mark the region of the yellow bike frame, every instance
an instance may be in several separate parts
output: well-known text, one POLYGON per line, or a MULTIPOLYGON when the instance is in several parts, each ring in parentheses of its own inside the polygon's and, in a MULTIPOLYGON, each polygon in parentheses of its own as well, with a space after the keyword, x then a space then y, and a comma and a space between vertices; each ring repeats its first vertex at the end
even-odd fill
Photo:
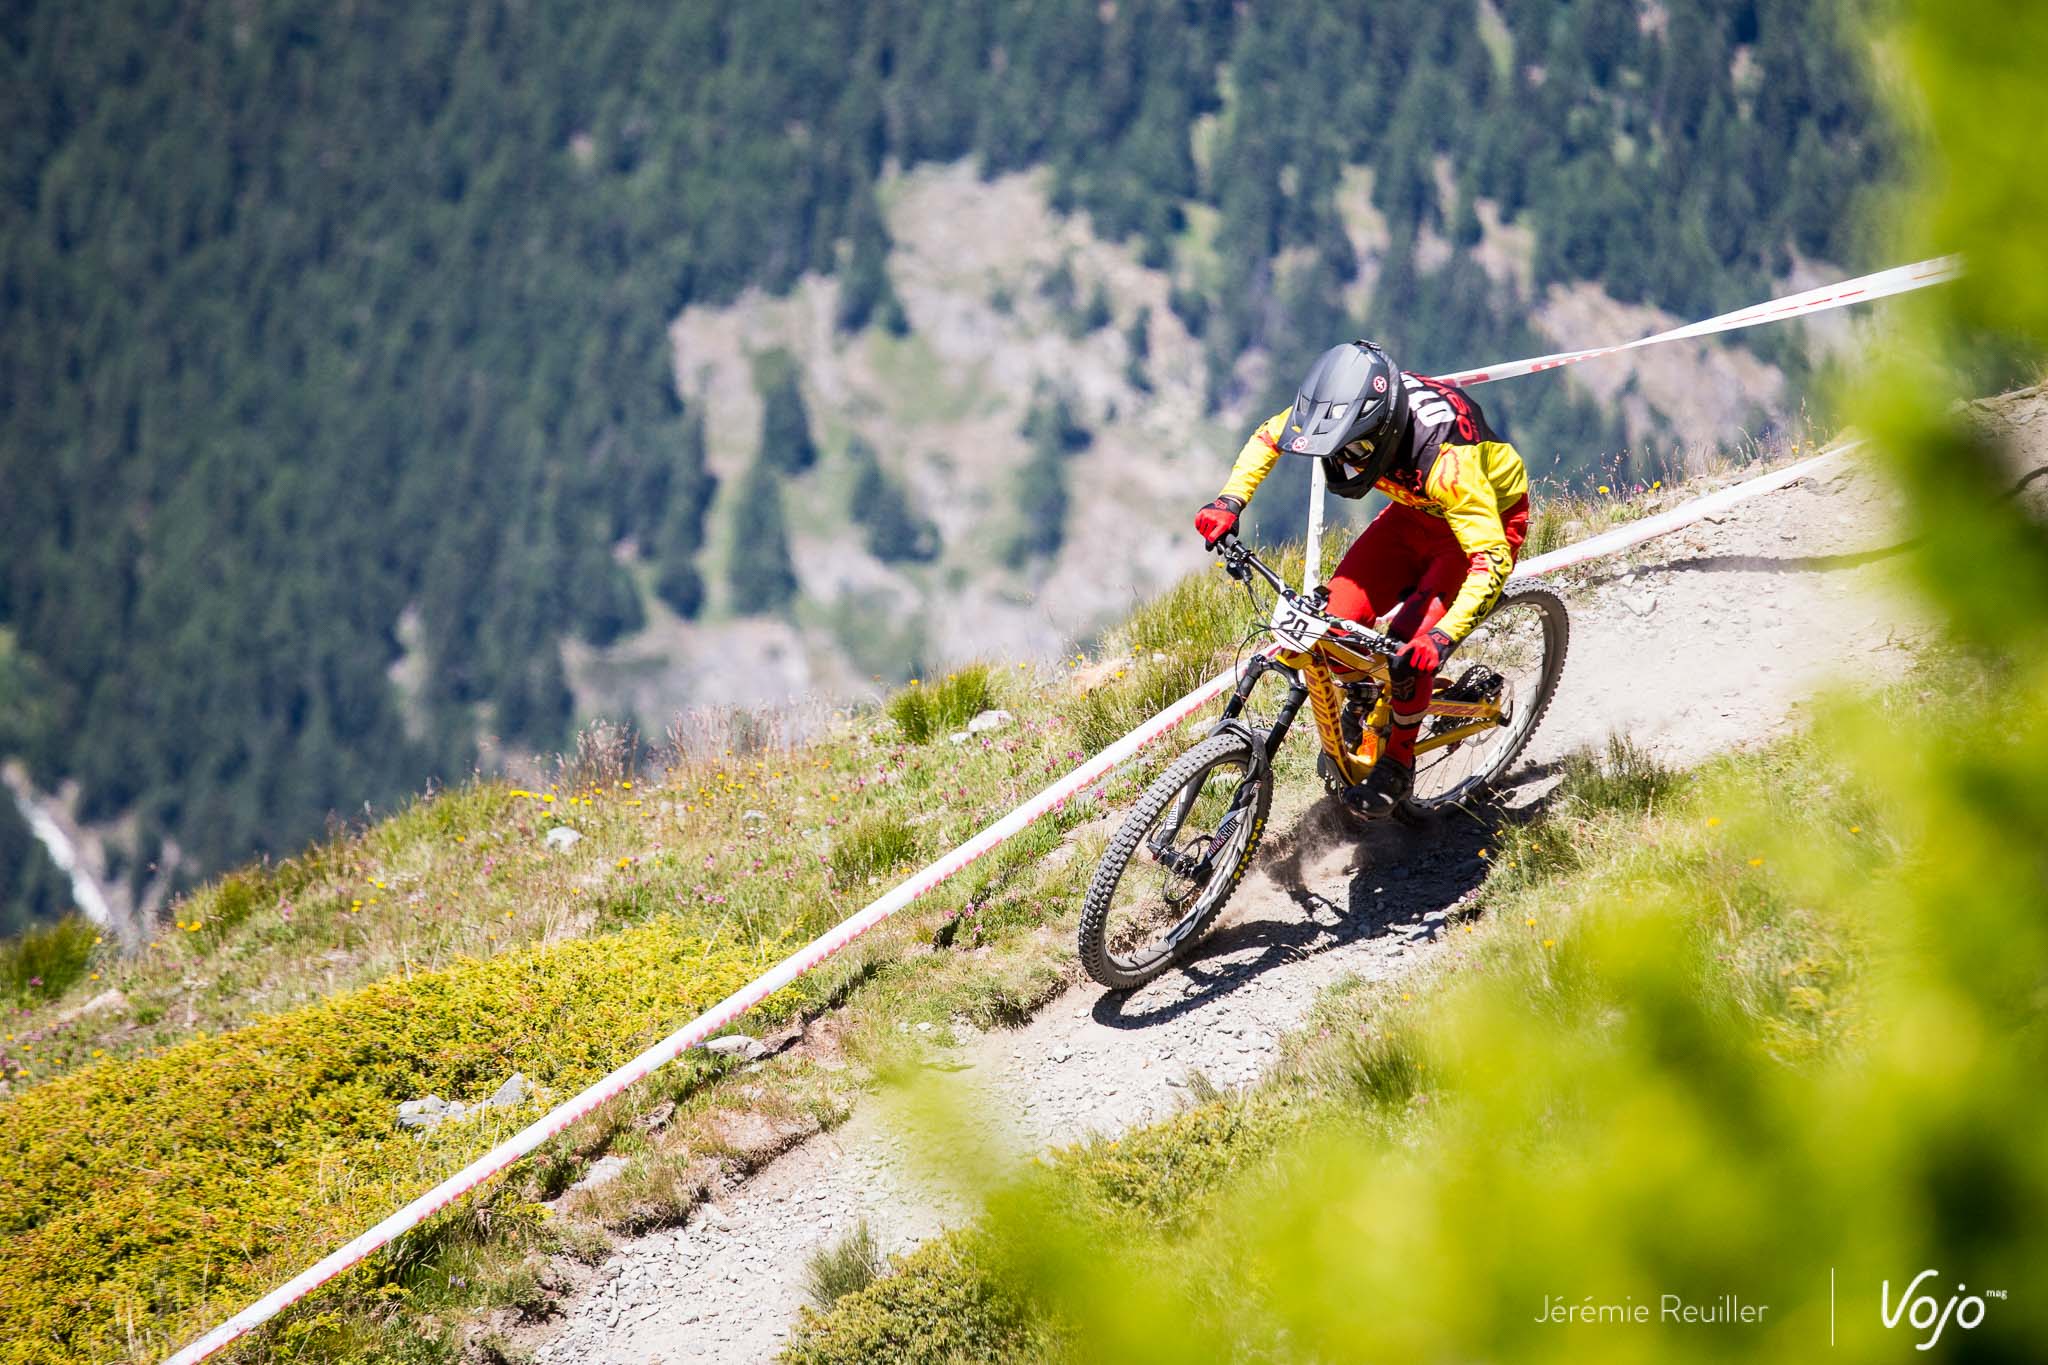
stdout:
MULTIPOLYGON (((1280 649, 1273 658, 1278 663, 1294 671, 1306 693, 1323 749, 1348 784, 1363 781, 1379 757, 1381 739, 1391 723, 1389 666, 1386 656, 1349 648, 1339 641, 1326 638, 1314 642, 1307 650, 1280 649), (1340 719, 1342 705, 1336 679, 1340 672, 1348 683, 1363 675, 1379 683, 1378 698, 1364 721, 1359 746, 1353 751, 1343 743, 1340 719)), ((1467 723, 1417 741, 1417 756, 1490 730, 1501 723, 1502 710, 1497 701, 1465 702, 1432 699, 1427 715, 1467 719, 1467 723)))

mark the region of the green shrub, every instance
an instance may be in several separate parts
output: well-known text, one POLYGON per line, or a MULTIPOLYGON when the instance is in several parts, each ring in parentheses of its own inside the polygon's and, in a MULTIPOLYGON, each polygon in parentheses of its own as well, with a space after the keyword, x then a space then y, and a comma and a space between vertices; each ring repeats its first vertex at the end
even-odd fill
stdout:
POLYGON ((889 698, 883 708, 909 743, 924 744, 957 731, 978 713, 991 708, 997 699, 992 671, 986 663, 972 663, 958 668, 944 678, 928 684, 918 678, 889 698))
POLYGON ((1077 739, 1085 751, 1093 753, 1107 746, 1207 679, 1216 671, 1207 659, 1184 655, 1157 661, 1148 659, 1134 664, 1123 678, 1114 679, 1076 699, 1069 708, 1069 719, 1077 739))
POLYGON ((867 1222, 863 1219, 843 1238, 812 1253, 806 1261, 804 1280, 807 1295, 818 1308, 828 1308, 844 1296, 867 1287, 883 1269, 883 1262, 878 1245, 867 1222))
POLYGON ((70 915, 55 923, 33 926, 12 940, 0 941, 0 985, 19 1002, 54 999, 82 979, 89 969, 94 947, 101 939, 100 931, 82 916, 70 915))
POLYGON ((968 1251, 969 1235, 955 1233, 942 1236, 897 1261, 892 1272, 837 1300, 828 1316, 805 1309, 782 1359, 788 1365, 862 1365, 882 1360, 908 1365, 951 1365, 955 1362, 1019 1362, 1043 1359, 1048 1335, 1031 1323, 1020 1302, 982 1271, 968 1251))
POLYGON ((835 879, 842 885, 858 885, 873 876, 891 871, 909 862, 917 852, 917 832, 899 817, 887 812, 880 812, 858 818, 841 828, 835 836, 830 857, 835 879))
POLYGON ((227 875, 189 902, 186 909, 216 944, 258 909, 275 903, 275 892, 268 879, 259 872, 244 871, 227 875))
MULTIPOLYGON (((0 1233, 9 1247, 0 1269, 0 1362, 94 1361, 164 1350, 295 1272, 473 1157, 522 1116, 499 1114, 445 1124, 422 1139, 395 1127, 396 1104, 426 1094, 480 1101, 515 1071, 557 1097, 572 1093, 749 979, 766 962, 762 951, 742 946, 712 948, 671 918, 603 939, 564 942, 373 986, 218 1036, 197 1038, 154 1057, 95 1065, 24 1092, 5 1105, 7 1141, 0 1145, 0 1233)), ((770 1003, 770 1015, 788 1011, 793 995, 770 1003)))
POLYGON ((1242 1099, 1218 1099, 1110 1139, 1097 1139, 1062 1150, 1050 1157, 1043 1191, 1067 1211, 1078 1210, 1097 1216, 1130 1217, 1155 1228, 1177 1226, 1195 1214, 1203 1198, 1223 1184, 1231 1174, 1262 1162, 1299 1132, 1304 1114, 1271 1096, 1258 1095, 1242 1099))

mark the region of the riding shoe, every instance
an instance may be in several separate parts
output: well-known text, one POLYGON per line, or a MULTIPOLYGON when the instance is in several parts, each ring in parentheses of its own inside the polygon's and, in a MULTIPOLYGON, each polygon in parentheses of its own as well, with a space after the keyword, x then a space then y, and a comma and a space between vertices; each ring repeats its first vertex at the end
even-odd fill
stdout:
POLYGON ((1414 768, 1383 757, 1372 769, 1365 781, 1347 789, 1344 799, 1355 811, 1369 819, 1383 818, 1398 808, 1412 793, 1414 778, 1414 768))

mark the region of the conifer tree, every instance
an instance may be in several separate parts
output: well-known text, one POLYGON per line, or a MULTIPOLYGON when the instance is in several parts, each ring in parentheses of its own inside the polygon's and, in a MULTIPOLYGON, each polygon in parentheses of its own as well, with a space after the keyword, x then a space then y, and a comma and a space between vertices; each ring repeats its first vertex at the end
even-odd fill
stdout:
POLYGON ((685 415, 675 459, 667 480, 667 503, 655 549, 657 569, 655 591, 674 611, 688 619, 695 616, 702 607, 704 586, 696 563, 702 543, 705 514, 717 486, 706 466, 704 429, 701 415, 695 412, 685 415))
POLYGON ((907 489, 883 470, 875 451, 867 442, 855 436, 847 451, 856 471, 850 498, 850 514, 864 529, 868 551, 885 562, 926 562, 936 557, 941 546, 937 526, 917 514, 907 489))
POLYGON ((855 206, 851 236, 851 252, 846 269, 842 272, 836 322, 840 330, 854 333, 874 322, 893 335, 904 335, 909 330, 907 317, 891 283, 886 264, 890 241, 871 195, 863 195, 855 206))
POLYGON ((1125 372, 1126 382, 1139 392, 1150 392, 1153 386, 1146 368, 1150 353, 1149 336, 1151 313, 1150 307, 1141 307, 1123 333, 1127 357, 1125 372))
POLYGON ((776 611, 795 598, 798 588, 789 548, 779 479, 769 451, 763 450, 750 465, 733 494, 732 549, 728 564, 728 578, 734 608, 744 615, 776 611))
POLYGON ((797 365, 793 358, 782 353, 764 364, 765 376, 760 390, 763 403, 761 450, 763 459, 773 462, 778 468, 794 473, 806 472, 816 465, 817 454, 800 385, 797 365))

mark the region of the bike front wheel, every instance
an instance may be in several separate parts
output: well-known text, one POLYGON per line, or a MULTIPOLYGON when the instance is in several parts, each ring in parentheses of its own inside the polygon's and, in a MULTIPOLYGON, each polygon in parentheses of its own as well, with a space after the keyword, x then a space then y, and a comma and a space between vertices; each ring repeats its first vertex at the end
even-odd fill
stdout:
POLYGON ((1090 977, 1107 988, 1128 991, 1154 978, 1176 961, 1212 924, 1242 878, 1261 841, 1270 810, 1272 779, 1243 733, 1225 732, 1209 737, 1176 760, 1144 793, 1111 841, 1088 889, 1079 930, 1079 956, 1090 977))

